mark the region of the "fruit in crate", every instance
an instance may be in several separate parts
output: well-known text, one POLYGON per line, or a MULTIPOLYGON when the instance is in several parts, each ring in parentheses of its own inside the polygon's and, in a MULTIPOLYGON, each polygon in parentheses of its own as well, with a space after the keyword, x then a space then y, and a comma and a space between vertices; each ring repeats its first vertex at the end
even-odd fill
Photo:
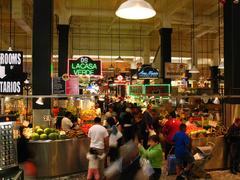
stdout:
POLYGON ((48 136, 49 139, 52 140, 57 140, 59 136, 59 134, 54 132, 52 134, 51 132, 48 136))
POLYGON ((96 116, 96 111, 91 109, 89 110, 83 110, 81 111, 81 115, 80 116, 83 121, 85 121, 94 120, 94 119, 96 116))
POLYGON ((53 132, 52 129, 53 128, 45 128, 44 131, 44 133, 48 135, 53 132))
POLYGON ((44 133, 44 130, 40 128, 39 128, 36 130, 36 134, 37 133, 40 135, 44 133))
POLYGON ((48 138, 47 134, 41 134, 40 136, 40 140, 47 140, 48 138))
POLYGON ((32 140, 39 140, 40 137, 38 133, 33 133, 31 137, 32 140))

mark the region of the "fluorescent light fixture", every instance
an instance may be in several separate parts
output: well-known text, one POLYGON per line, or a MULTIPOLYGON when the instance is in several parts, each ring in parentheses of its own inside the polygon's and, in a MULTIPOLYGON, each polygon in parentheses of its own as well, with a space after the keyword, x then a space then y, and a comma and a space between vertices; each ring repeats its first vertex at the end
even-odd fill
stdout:
POLYGON ((44 105, 43 99, 44 98, 40 97, 36 100, 36 104, 40 105, 44 105))
POLYGON ((189 73, 196 74, 200 73, 200 72, 194 64, 193 66, 189 72, 189 73))
POLYGON ((121 56, 118 56, 115 60, 115 62, 124 62, 124 61, 121 56))
POLYGON ((136 20, 147 19, 154 17, 156 14, 156 12, 150 4, 144 0, 128 0, 126 1, 120 5, 115 14, 119 17, 121 18, 128 19, 136 20))

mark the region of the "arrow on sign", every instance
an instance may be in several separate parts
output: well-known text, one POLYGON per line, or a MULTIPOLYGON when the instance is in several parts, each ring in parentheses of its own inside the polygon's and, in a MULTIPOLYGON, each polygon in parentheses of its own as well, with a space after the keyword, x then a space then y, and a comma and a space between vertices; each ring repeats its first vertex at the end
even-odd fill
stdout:
POLYGON ((5 67, 4 66, 0 66, 0 78, 2 79, 6 76, 5 71, 5 67))

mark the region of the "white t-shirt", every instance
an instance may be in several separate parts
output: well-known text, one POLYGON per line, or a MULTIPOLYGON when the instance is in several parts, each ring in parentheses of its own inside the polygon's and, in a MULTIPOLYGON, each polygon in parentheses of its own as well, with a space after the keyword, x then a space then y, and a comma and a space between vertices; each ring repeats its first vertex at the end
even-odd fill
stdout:
POLYGON ((104 140, 107 136, 108 138, 108 133, 106 129, 102 126, 98 124, 93 125, 89 130, 88 135, 88 137, 91 139, 90 144, 90 148, 104 149, 104 140))
POLYGON ((61 128, 64 130, 71 130, 71 129, 73 125, 73 124, 69 118, 65 117, 62 119, 61 126, 61 128))
POLYGON ((110 134, 109 139, 109 146, 112 147, 117 147, 118 143, 118 140, 122 137, 122 133, 119 131, 118 130, 117 134, 114 135, 113 133, 110 134))

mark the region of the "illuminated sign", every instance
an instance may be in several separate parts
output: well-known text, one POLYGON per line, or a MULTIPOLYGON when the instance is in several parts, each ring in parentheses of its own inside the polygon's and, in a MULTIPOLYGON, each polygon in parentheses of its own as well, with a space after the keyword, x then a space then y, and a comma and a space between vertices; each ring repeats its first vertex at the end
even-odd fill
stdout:
POLYGON ((181 63, 165 63, 165 78, 173 79, 177 79, 185 77, 185 72, 187 69, 187 64, 181 63))
POLYGON ((153 68, 150 66, 145 66, 144 68, 143 66, 137 74, 138 74, 138 79, 158 79, 159 77, 159 71, 157 69, 153 68))
POLYGON ((72 59, 68 60, 68 72, 70 76, 91 75, 89 76, 101 75, 101 61, 95 61, 88 57, 80 57, 79 59, 75 60, 72 59))
POLYGON ((0 94, 18 95, 23 94, 23 82, 25 79, 24 80, 23 69, 23 52, 17 51, 0 51, 0 94))

